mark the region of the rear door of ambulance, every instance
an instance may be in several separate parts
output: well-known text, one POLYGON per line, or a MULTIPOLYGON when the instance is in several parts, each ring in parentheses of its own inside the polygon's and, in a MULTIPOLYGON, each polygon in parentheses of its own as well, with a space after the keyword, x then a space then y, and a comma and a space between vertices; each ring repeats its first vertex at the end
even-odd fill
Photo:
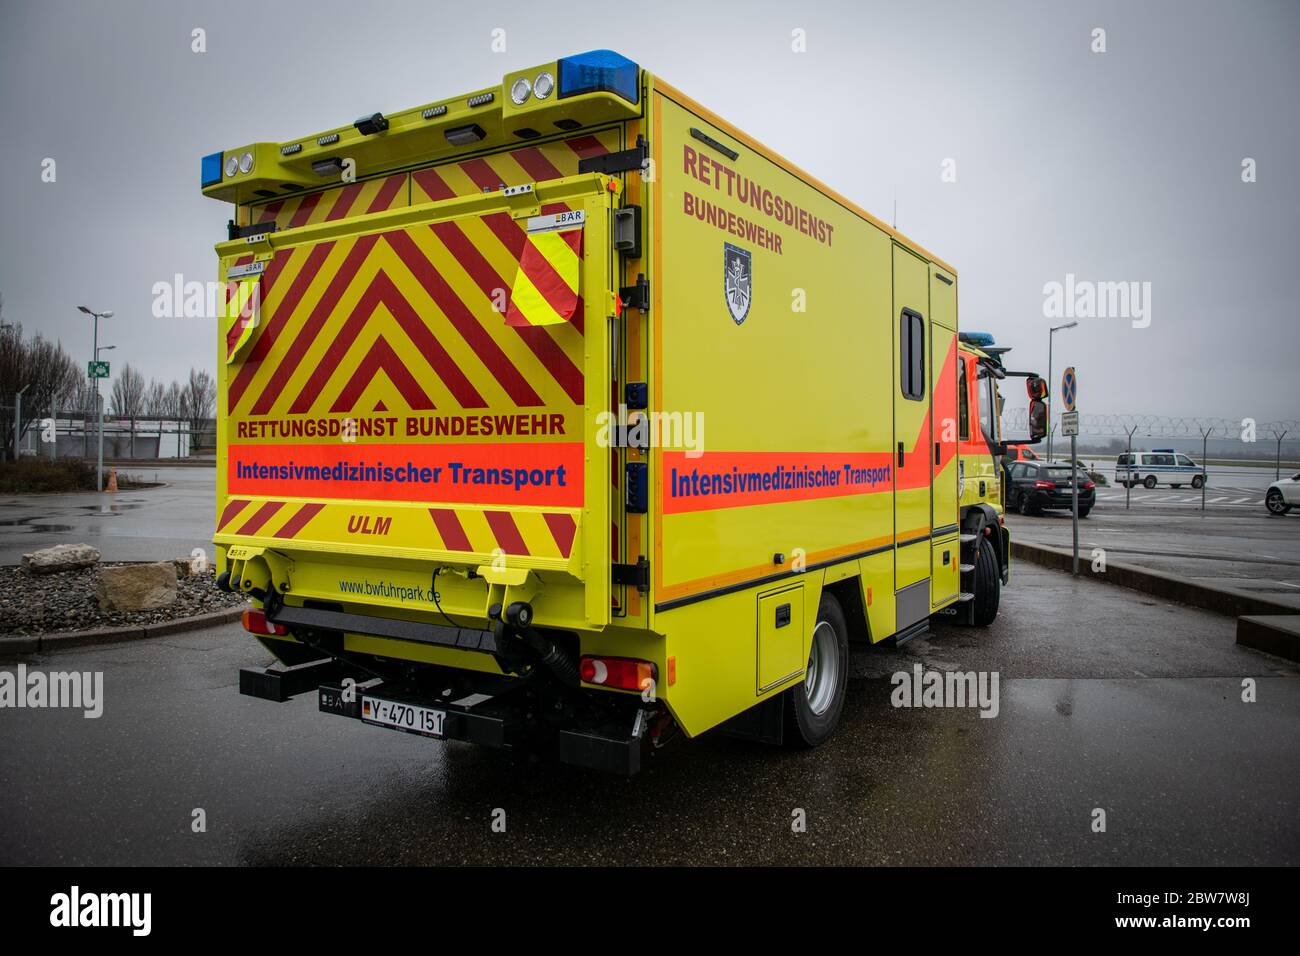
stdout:
MULTIPOLYGON (((431 575, 436 566, 528 568, 545 584, 535 606, 538 623, 601 626, 609 617, 610 455, 593 453, 597 414, 607 407, 611 387, 607 308, 614 267, 608 213, 616 198, 606 177, 587 173, 533 183, 513 153, 398 175, 390 192, 410 198, 389 209, 362 204, 333 219, 323 210, 339 197, 318 199, 310 216, 255 241, 219 245, 223 278, 240 299, 261 298, 253 317, 223 319, 219 406, 221 454, 216 542, 243 556, 264 548, 291 562, 289 602, 312 601, 433 613, 431 575)), ((459 588, 440 584, 443 612, 482 615, 487 586, 461 575, 459 588)))

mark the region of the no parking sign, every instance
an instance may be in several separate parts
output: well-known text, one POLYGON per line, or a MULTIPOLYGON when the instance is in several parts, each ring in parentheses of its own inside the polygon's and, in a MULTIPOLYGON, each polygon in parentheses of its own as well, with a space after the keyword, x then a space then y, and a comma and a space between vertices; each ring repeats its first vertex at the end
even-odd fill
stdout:
POLYGON ((1066 411, 1075 411, 1078 386, 1075 368, 1073 366, 1065 368, 1061 384, 1063 404, 1066 411))

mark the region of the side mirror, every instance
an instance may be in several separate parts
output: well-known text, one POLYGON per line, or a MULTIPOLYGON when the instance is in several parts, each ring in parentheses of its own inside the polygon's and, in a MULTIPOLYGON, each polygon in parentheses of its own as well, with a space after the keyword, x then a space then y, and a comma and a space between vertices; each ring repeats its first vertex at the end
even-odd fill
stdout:
POLYGON ((1040 440, 1047 434, 1047 407, 1040 397, 1030 399, 1028 414, 1028 421, 1031 439, 1034 443, 1040 440))
POLYGON ((1026 378, 1026 385, 1028 396, 1031 401, 1042 400, 1046 398, 1048 389, 1047 382, 1039 376, 1031 375, 1026 378))

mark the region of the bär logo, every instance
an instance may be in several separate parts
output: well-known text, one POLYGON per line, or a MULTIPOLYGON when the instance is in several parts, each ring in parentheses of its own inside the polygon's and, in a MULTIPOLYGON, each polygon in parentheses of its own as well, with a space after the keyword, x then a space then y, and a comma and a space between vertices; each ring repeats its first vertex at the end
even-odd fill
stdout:
POLYGON ((752 258, 750 252, 728 243, 724 243, 724 292, 729 312, 737 325, 742 324, 746 319, 752 299, 752 258))

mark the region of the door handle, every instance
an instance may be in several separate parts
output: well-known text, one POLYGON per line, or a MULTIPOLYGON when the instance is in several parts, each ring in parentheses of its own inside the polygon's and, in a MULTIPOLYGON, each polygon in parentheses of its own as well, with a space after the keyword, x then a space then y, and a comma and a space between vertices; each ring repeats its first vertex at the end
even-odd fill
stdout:
POLYGON ((934 447, 935 451, 935 458, 934 463, 937 467, 940 463, 941 459, 940 443, 936 442, 934 447))
POLYGON ((904 462, 904 447, 903 442, 899 441, 897 445, 897 466, 902 469, 904 462))

